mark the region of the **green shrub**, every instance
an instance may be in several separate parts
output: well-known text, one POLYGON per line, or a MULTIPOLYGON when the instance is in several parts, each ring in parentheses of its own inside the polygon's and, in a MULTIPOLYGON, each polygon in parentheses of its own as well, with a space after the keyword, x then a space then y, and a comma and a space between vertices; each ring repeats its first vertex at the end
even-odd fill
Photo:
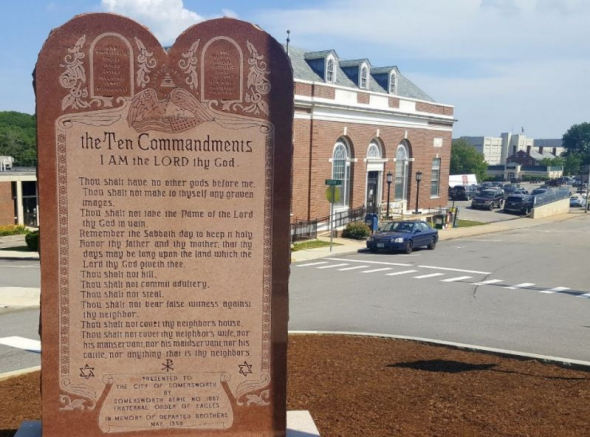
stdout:
POLYGON ((360 240, 367 238, 371 232, 369 227, 363 222, 354 222, 347 224, 342 234, 342 238, 348 238, 360 240))
POLYGON ((0 236, 6 236, 15 235, 26 234, 29 232, 25 226, 21 225, 7 225, 5 226, 0 226, 0 236))
POLYGON ((29 233, 25 236, 25 240, 27 245, 31 251, 36 251, 36 253, 39 249, 39 230, 29 233))

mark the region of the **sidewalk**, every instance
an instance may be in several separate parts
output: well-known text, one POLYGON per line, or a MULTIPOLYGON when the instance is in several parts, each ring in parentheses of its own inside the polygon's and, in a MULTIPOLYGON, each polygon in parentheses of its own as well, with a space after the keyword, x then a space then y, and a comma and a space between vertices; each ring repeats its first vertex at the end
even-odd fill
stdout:
MULTIPOLYGON (((514 219, 505 221, 489 223, 484 225, 460 228, 452 228, 439 231, 439 241, 444 241, 508 231, 539 226, 543 224, 568 220, 578 218, 584 216, 583 210, 576 210, 569 213, 541 219, 533 219, 520 217, 516 216, 514 219)), ((292 252, 291 257, 291 262, 297 262, 308 261, 325 257, 355 253, 366 250, 366 246, 365 241, 354 240, 339 238, 334 238, 334 242, 342 245, 333 247, 332 253, 328 247, 292 252)), ((329 241, 329 237, 319 237, 318 240, 329 241)))
POLYGON ((14 235, 12 236, 8 236, 0 237, 0 259, 17 260, 39 260, 39 256, 38 252, 21 251, 13 250, 3 250, 6 249, 21 247, 26 246, 25 235, 14 235))

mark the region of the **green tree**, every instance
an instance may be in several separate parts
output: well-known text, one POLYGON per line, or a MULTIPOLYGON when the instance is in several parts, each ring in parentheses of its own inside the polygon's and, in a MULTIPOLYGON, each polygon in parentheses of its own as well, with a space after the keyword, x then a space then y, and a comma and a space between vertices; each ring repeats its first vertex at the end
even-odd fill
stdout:
POLYGON ((450 175, 465 174, 475 174, 478 180, 481 181, 485 179, 486 172, 488 165, 485 161, 483 154, 478 152, 473 145, 472 145, 464 139, 460 139, 453 141, 451 151, 450 175))
POLYGON ((563 136, 562 141, 563 146, 565 149, 563 156, 567 157, 573 155, 580 157, 582 166, 590 164, 590 123, 584 122, 583 123, 572 125, 563 136))
POLYGON ((14 157, 16 166, 36 166, 37 161, 36 148, 36 122, 35 117, 27 114, 11 111, 0 112, 0 155, 6 155, 14 157))
POLYGON ((582 162, 582 156, 575 154, 569 154, 564 158, 564 175, 575 175, 579 174, 582 162))
POLYGON ((556 158, 544 158, 539 161, 539 164, 545 166, 564 166, 564 158, 558 157, 554 157, 556 158))

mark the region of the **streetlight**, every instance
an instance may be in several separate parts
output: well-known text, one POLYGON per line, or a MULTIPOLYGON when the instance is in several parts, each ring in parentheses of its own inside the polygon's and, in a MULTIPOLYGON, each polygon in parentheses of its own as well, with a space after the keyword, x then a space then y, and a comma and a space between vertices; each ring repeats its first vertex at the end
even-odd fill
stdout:
POLYGON ((417 183, 416 198, 416 205, 415 214, 418 214, 419 194, 419 189, 420 183, 422 179, 422 173, 421 171, 417 171, 415 175, 415 179, 417 183))
POLYGON ((393 180, 393 174, 389 171, 386 176, 386 181, 388 185, 387 198, 387 211, 386 218, 389 219, 390 215, 390 190, 391 184, 393 180))

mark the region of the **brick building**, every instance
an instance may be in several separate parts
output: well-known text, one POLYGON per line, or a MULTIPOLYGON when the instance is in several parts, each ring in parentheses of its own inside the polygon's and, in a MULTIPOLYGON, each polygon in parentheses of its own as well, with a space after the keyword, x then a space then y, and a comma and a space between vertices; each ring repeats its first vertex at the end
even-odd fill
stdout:
POLYGON ((295 97, 293 191, 292 220, 311 220, 329 215, 329 204, 325 197, 325 179, 343 179, 342 193, 335 210, 343 211, 365 205, 370 209, 386 208, 387 199, 387 174, 391 172, 392 178, 390 202, 396 210, 413 211, 416 207, 416 172, 423 172, 420 185, 418 207, 421 211, 446 206, 453 122, 453 106, 436 102, 404 76, 397 67, 373 67, 368 59, 341 61, 334 50, 310 52, 290 47, 288 51, 294 69, 295 97))

